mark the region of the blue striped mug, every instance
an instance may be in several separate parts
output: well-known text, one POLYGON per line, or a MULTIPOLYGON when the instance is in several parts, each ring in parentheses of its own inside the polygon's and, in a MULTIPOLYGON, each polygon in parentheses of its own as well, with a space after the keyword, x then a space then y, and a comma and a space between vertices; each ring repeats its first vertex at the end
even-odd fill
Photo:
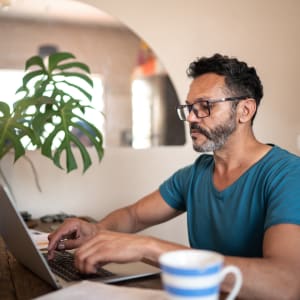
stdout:
POLYGON ((191 249, 179 250, 167 252, 163 254, 159 257, 159 261, 162 272, 161 275, 164 288, 171 300, 215 300, 219 299, 220 286, 226 275, 230 273, 235 276, 235 282, 233 287, 226 299, 229 300, 235 299, 238 294, 242 284, 242 276, 240 270, 235 266, 223 266, 224 257, 220 254, 212 251, 191 249))

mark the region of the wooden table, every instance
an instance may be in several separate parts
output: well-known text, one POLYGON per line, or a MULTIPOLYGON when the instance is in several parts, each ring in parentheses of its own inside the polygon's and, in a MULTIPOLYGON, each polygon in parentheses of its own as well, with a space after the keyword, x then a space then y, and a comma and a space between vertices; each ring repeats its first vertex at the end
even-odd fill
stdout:
MULTIPOLYGON (((53 287, 44 281, 18 262, 8 250, 0 234, 0 300, 28 300, 54 291, 53 287)), ((124 286, 154 289, 162 289, 162 283, 159 275, 155 275, 150 277, 131 280, 115 284, 124 286)), ((36 229, 42 230, 50 233, 52 224, 46 224, 38 221, 28 222, 29 227, 33 227, 36 229)), ((226 294, 221 294, 219 299, 225 299, 226 294)))
MULTIPOLYGON (((8 251, 2 238, 0 235, 0 300, 27 300, 46 294, 55 290, 49 284, 42 280, 22 265, 16 261, 12 254, 8 251)), ((133 280, 117 284, 119 285, 135 287, 157 289, 161 289, 162 287, 160 277, 157 275, 148 278, 133 280)), ((48 224, 42 224, 38 223, 35 229, 42 229, 46 231, 51 226, 48 224)))

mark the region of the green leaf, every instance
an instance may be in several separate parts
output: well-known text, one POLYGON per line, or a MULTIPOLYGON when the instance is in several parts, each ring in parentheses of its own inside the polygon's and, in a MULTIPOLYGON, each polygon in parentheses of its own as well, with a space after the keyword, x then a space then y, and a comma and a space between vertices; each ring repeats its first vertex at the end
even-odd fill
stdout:
POLYGON ((9 107, 6 103, 0 102, 0 109, 1 113, 0 120, 0 159, 7 153, 9 149, 14 149, 15 155, 15 161, 20 157, 25 154, 25 148, 20 141, 23 136, 27 136, 33 144, 39 144, 39 139, 35 135, 34 131, 29 127, 24 125, 24 120, 22 119, 20 120, 15 118, 14 113, 10 111, 9 107))
POLYGON ((5 117, 6 115, 6 117, 10 115, 10 108, 8 104, 4 102, 0 101, 0 110, 5 117))
POLYGON ((48 65, 49 73, 53 73, 52 72, 57 66, 61 61, 68 59, 74 58, 76 57, 72 54, 67 52, 56 52, 58 53, 54 53, 49 56, 48 65))
POLYGON ((31 123, 34 131, 37 135, 42 136, 45 130, 44 128, 47 123, 51 123, 52 118, 53 114, 50 110, 46 110, 46 112, 44 113, 37 113, 34 117, 31 123))
POLYGON ((73 112, 74 108, 79 106, 78 101, 71 99, 71 100, 59 107, 57 111, 52 111, 53 115, 59 116, 60 120, 59 124, 54 124, 55 128, 53 130, 45 140, 41 148, 42 150, 42 154, 53 160, 56 165, 61 167, 61 156, 64 152, 66 156, 66 168, 68 173, 76 167, 77 169, 77 164, 72 151, 72 144, 74 143, 79 149, 83 163, 84 173, 91 164, 91 160, 88 151, 84 150, 85 146, 80 141, 76 135, 72 132, 71 128, 74 127, 82 131, 82 133, 86 134, 91 141, 92 144, 96 149, 100 160, 102 158, 103 154, 102 135, 96 127, 85 120, 80 116, 73 112), (61 144, 54 150, 53 144, 55 139, 60 132, 64 132, 64 136, 61 140, 61 144), (81 124, 72 120, 75 119, 80 120, 81 124))
POLYGON ((61 169, 63 169, 63 168, 60 163, 60 158, 62 153, 64 149, 62 145, 61 147, 57 148, 53 156, 53 161, 55 165, 61 169))
POLYGON ((14 161, 17 161, 21 156, 25 154, 25 149, 20 140, 20 139, 13 134, 8 134, 9 141, 11 142, 14 148, 15 154, 14 161))
POLYGON ((77 169, 77 164, 74 156, 72 150, 71 145, 70 143, 66 143, 65 147, 66 151, 66 164, 68 174, 71 170, 77 169))
POLYGON ((52 152, 52 148, 51 147, 53 143, 55 137, 61 130, 61 124, 60 126, 56 126, 54 129, 48 136, 45 140, 41 148, 42 154, 51 159, 53 158, 52 152))
POLYGON ((19 87, 21 88, 18 88, 16 92, 14 93, 17 94, 21 92, 25 92, 25 96, 28 96, 29 90, 27 87, 23 86, 19 87))
POLYGON ((43 71, 45 72, 46 70, 46 68, 44 64, 43 59, 39 56, 34 56, 30 58, 26 61, 25 68, 25 70, 27 70, 31 67, 34 66, 40 66, 43 71))
POLYGON ((19 100, 14 103, 14 109, 17 111, 26 111, 27 108, 31 106, 39 107, 40 105, 47 104, 54 104, 55 102, 55 100, 51 98, 47 97, 37 97, 39 98, 31 97, 27 97, 29 98, 24 98, 19 100))
POLYGON ((68 174, 71 170, 77 169, 77 164, 71 148, 71 145, 65 141, 55 150, 54 157, 54 163, 58 166, 60 166, 60 160, 62 152, 64 149, 66 152, 66 164, 68 174))
POLYGON ((58 74, 54 74, 53 77, 54 79, 57 76, 73 77, 77 77, 80 78, 90 85, 92 87, 93 87, 93 83, 92 79, 88 76, 84 74, 76 72, 62 72, 58 74))
POLYGON ((94 109, 89 106, 82 104, 83 100, 92 100, 92 94, 82 87, 82 83, 86 83, 93 88, 93 80, 89 77, 90 69, 86 64, 77 61, 65 62, 65 60, 76 58, 73 54, 66 52, 58 52, 49 56, 47 68, 45 65, 42 58, 38 56, 33 56, 26 61, 25 69, 29 71, 23 77, 23 84, 16 92, 25 92, 25 96, 14 104, 13 110, 4 102, 0 102, 0 160, 9 150, 13 149, 15 153, 15 160, 25 155, 26 147, 22 145, 21 140, 25 136, 29 138, 30 143, 36 145, 41 149, 41 154, 52 160, 55 165, 60 168, 65 168, 67 172, 77 169, 78 165, 74 154, 75 146, 77 146, 79 150, 83 164, 83 173, 91 166, 92 162, 86 147, 77 135, 73 132, 72 128, 76 128, 88 137, 97 152, 100 161, 103 155, 103 142, 101 132, 92 124, 76 113, 78 110, 84 113, 87 108, 94 109), (64 85, 60 86, 61 82, 80 92, 76 99, 64 89, 64 85), (52 132, 46 136, 45 130, 46 124, 51 124, 53 128, 52 132), (70 78, 77 78, 81 80, 80 84, 74 84, 70 78), (63 154, 65 157, 65 167, 61 163, 63 154), (63 80, 59 80, 58 76, 64 76, 63 80), (35 83, 32 88, 31 82, 35 83), (71 72, 72 68, 77 70, 71 72), (59 133, 63 133, 62 137, 59 133))
POLYGON ((88 73, 90 73, 90 69, 89 68, 86 64, 78 62, 71 62, 69 63, 63 64, 56 66, 56 69, 64 70, 72 68, 79 68, 88 73))
MULTIPOLYGON (((48 77, 46 72, 42 70, 36 70, 38 71, 33 71, 26 74, 23 78, 23 87, 27 86, 29 82, 30 81, 34 78, 39 77, 41 75, 46 75, 48 77)), ((43 80, 45 80, 44 78, 43 80)))
POLYGON ((83 173, 91 166, 92 162, 89 154, 85 147, 75 135, 74 137, 73 135, 72 140, 77 147, 78 147, 81 154, 81 155, 84 165, 83 173))
POLYGON ((103 158, 104 151, 103 150, 103 140, 102 135, 98 129, 95 126, 84 119, 80 117, 78 117, 81 121, 83 123, 75 123, 72 125, 83 133, 88 137, 92 144, 96 149, 99 161, 103 158), (88 127, 89 129, 89 130, 87 129, 88 127))
POLYGON ((90 102, 92 99, 92 95, 84 90, 84 89, 77 85, 71 83, 67 81, 61 81, 64 83, 68 84, 68 85, 73 87, 75 88, 85 95, 88 99, 90 102))

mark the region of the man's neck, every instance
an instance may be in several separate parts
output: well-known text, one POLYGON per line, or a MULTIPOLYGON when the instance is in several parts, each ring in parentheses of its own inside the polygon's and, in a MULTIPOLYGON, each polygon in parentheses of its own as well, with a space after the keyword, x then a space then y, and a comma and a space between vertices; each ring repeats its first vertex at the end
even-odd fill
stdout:
POLYGON ((246 134, 233 134, 223 148, 219 150, 214 152, 214 160, 215 162, 213 179, 216 189, 222 190, 231 184, 236 180, 247 170, 253 165, 261 159, 271 148, 271 146, 264 144, 260 143, 253 135, 252 130, 246 134))

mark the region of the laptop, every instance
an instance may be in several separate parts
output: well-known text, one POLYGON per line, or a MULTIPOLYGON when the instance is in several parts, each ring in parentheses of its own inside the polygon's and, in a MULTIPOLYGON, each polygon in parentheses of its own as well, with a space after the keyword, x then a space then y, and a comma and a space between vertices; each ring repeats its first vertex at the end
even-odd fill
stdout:
MULTIPOLYGON (((0 232, 8 248, 18 261, 56 289, 68 286, 77 282, 67 281, 60 276, 54 274, 49 265, 47 260, 39 249, 34 241, 26 224, 16 208, 8 191, 4 187, 0 185, 0 232)), ((91 279, 87 277, 82 278, 82 280, 87 280, 98 281, 106 283, 113 283, 155 275, 160 273, 160 268, 141 262, 134 262, 123 264, 111 263, 104 266, 103 269, 105 269, 109 275, 97 277, 93 275, 91 279)))

